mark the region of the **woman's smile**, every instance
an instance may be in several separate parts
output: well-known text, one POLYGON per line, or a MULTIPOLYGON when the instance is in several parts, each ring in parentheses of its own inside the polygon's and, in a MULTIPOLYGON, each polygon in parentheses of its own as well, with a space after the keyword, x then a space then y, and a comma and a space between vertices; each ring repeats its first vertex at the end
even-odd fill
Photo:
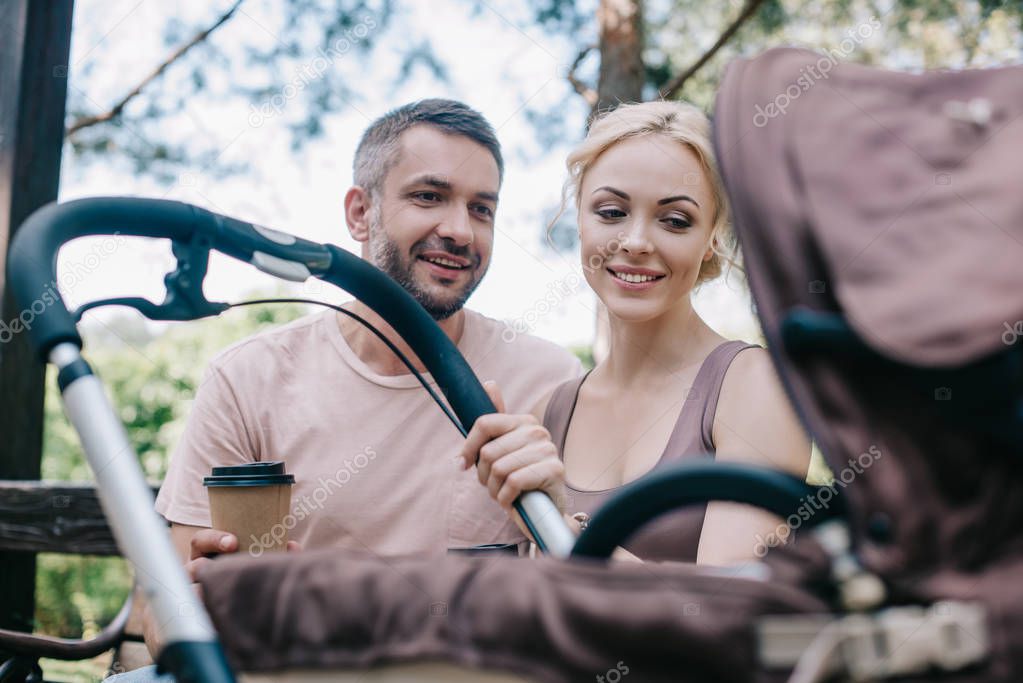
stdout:
POLYGON ((625 266, 613 265, 605 268, 615 283, 624 289, 631 291, 645 291, 654 287, 667 276, 663 273, 650 269, 625 266))

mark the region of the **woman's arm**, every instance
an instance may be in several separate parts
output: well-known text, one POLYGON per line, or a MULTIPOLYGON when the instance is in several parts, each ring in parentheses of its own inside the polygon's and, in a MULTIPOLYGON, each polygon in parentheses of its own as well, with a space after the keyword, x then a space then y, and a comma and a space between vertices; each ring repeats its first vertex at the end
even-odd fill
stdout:
MULTIPOLYGON (((809 465, 811 449, 810 442, 799 421, 770 360, 769 354, 764 349, 747 349, 736 356, 725 375, 715 417, 712 435, 718 461, 745 463, 775 468, 805 479, 809 465)), ((698 550, 698 563, 717 565, 733 564, 759 559, 757 548, 771 532, 776 532, 783 520, 763 510, 740 504, 713 502, 708 505, 698 550)))

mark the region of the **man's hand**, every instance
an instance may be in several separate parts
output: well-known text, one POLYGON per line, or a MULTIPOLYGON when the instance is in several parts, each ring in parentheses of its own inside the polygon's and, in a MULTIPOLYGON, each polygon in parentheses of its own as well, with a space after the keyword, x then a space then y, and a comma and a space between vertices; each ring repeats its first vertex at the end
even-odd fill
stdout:
MULTIPOLYGON (((202 594, 196 578, 200 568, 218 555, 238 552, 238 540, 236 536, 228 532, 212 529, 199 528, 193 532, 188 543, 189 559, 184 566, 198 598, 202 602, 202 594)), ((151 657, 155 660, 163 647, 159 634, 159 627, 149 605, 146 604, 143 614, 143 636, 151 657)), ((298 542, 288 541, 286 548, 288 552, 301 552, 301 546, 298 542)), ((180 529, 188 528, 175 525, 180 529)))
MULTIPOLYGON (((185 567, 191 581, 195 584, 198 569, 219 555, 239 552, 238 541, 236 536, 228 532, 212 529, 201 529, 194 534, 190 541, 190 558, 185 567)), ((286 548, 288 552, 297 552, 301 550, 300 544, 294 541, 288 541, 286 548)))
POLYGON ((195 582, 198 568, 220 554, 233 553, 238 551, 238 538, 230 533, 213 529, 203 529, 196 532, 190 540, 190 558, 185 567, 191 581, 195 582))
MULTIPOLYGON (((539 490, 546 492, 561 507, 565 499, 564 468, 548 432, 532 414, 514 415, 499 412, 479 417, 467 437, 460 454, 463 469, 468 469, 476 463, 479 482, 488 488, 490 494, 510 515, 513 511, 512 504, 524 491, 539 490)), ((487 382, 484 386, 499 411, 504 411, 504 402, 495 383, 487 382)))

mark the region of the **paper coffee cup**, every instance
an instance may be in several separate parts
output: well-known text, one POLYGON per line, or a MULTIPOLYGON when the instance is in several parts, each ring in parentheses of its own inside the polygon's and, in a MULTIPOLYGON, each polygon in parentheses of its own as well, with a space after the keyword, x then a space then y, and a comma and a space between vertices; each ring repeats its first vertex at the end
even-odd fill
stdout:
POLYGON ((286 474, 284 462, 273 462, 257 462, 234 466, 214 467, 210 476, 205 477, 203 482, 208 494, 212 527, 235 535, 239 542, 239 551, 258 556, 267 551, 283 550, 286 546, 288 529, 283 522, 289 512, 294 475, 286 474))

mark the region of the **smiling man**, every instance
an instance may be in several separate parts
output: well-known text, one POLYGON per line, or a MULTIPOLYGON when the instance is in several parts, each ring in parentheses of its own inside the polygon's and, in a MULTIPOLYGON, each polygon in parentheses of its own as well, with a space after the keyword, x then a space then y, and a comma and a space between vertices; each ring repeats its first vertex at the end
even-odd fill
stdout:
MULTIPOLYGON (((517 544, 525 539, 476 481, 474 473, 461 471, 456 460, 463 439, 397 357, 367 329, 334 311, 325 311, 241 341, 211 360, 157 501, 157 509, 171 524, 174 541, 185 562, 218 552, 264 552, 257 539, 237 539, 211 527, 204 479, 212 467, 282 459, 296 479, 287 525, 289 538, 305 548, 349 546, 383 555, 430 552, 482 544, 517 544)), ((345 219, 352 237, 362 244, 362 256, 384 270, 418 300, 454 342, 481 380, 496 380, 509 411, 525 412, 556 385, 580 373, 580 362, 559 346, 525 335, 502 339, 503 324, 463 307, 490 265, 503 164, 499 144, 491 126, 467 105, 447 100, 424 100, 394 110, 373 123, 362 137, 354 162, 354 185, 344 196, 345 219)), ((403 340, 375 313, 357 301, 345 307, 370 321, 423 369, 403 340)))

